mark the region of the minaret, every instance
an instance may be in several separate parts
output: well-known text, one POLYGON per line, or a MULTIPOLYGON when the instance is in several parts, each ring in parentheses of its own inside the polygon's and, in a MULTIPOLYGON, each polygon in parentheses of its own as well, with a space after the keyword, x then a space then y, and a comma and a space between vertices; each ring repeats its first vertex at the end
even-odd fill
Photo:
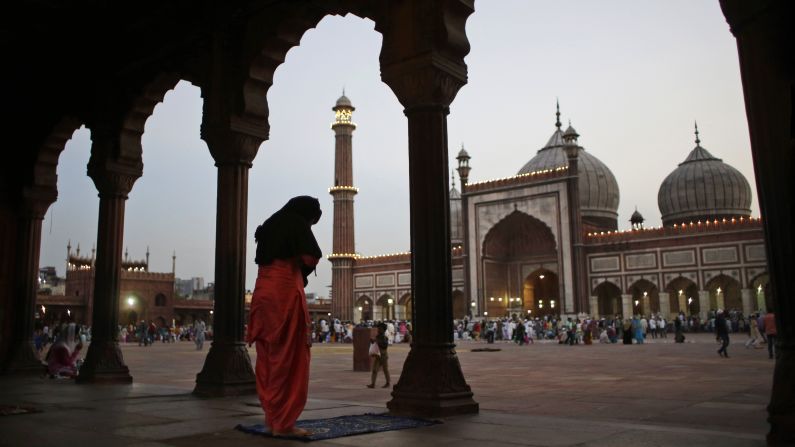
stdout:
POLYGON ((146 257, 146 262, 145 271, 149 272, 149 256, 150 258, 149 246, 147 246, 146 257))
POLYGON ((175 268, 176 258, 176 254, 175 249, 172 256, 172 275, 176 276, 175 275, 175 268))
POLYGON ((352 113, 355 109, 342 90, 343 94, 332 109, 335 113, 335 122, 330 126, 335 134, 335 160, 334 185, 329 190, 334 202, 333 221, 333 249, 329 259, 332 264, 332 286, 331 290, 332 308, 332 317, 344 320, 353 320, 353 266, 355 258, 354 227, 354 197, 358 191, 353 185, 352 160, 352 134, 356 127, 352 120, 352 113))
POLYGON ((471 158, 465 149, 462 142, 461 149, 456 158, 458 161, 458 166, 457 170, 461 181, 461 192, 463 193, 468 182, 469 173, 471 169, 469 165, 469 161, 471 158))
POLYGON ((67 249, 66 269, 67 273, 69 270, 71 254, 71 248, 72 248, 71 244, 71 240, 68 240, 67 249))

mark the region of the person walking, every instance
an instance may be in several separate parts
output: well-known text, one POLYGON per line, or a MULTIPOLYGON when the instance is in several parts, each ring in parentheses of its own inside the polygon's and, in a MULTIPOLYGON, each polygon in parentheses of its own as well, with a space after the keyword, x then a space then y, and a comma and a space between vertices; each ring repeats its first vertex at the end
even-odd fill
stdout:
POLYGON ((722 343, 721 348, 717 350, 718 355, 723 357, 728 358, 727 348, 729 344, 729 337, 727 321, 725 317, 724 311, 722 309, 718 309, 715 320, 715 325, 716 339, 722 343))
POLYGON ((775 316, 773 307, 770 307, 767 313, 764 317, 764 329, 767 340, 769 358, 772 359, 775 357, 776 351, 775 346, 777 331, 775 316))
POLYGON ((761 334, 759 330, 757 315, 752 315, 749 319, 749 327, 750 325, 749 333, 749 337, 745 344, 746 349, 752 347, 757 348, 759 344, 759 340, 763 339, 761 334))
POLYGON ((202 350, 205 339, 206 325, 200 317, 194 324, 195 338, 196 350, 202 350))
POLYGON ((377 327, 378 333, 375 339, 371 339, 371 344, 375 343, 378 349, 378 354, 372 353, 371 383, 366 386, 369 388, 374 388, 379 369, 383 369, 386 382, 382 388, 388 388, 391 382, 388 367, 388 351, 389 342, 386 333, 387 326, 383 323, 379 323, 377 327))

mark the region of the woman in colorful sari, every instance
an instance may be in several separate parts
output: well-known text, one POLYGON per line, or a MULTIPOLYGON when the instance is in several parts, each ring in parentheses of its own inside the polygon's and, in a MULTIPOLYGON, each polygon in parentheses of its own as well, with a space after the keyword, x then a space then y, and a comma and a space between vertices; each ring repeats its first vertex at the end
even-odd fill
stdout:
POLYGON ((312 434, 294 425, 304 408, 308 392, 310 349, 312 342, 311 321, 308 314, 304 289, 307 283, 307 276, 313 271, 322 255, 311 228, 321 217, 319 201, 314 197, 300 196, 294 198, 257 228, 255 235, 257 246, 256 262, 259 268, 251 305, 247 337, 248 345, 257 344, 256 379, 258 395, 266 417, 266 422, 274 436, 307 436, 312 434))
POLYGON ((51 377, 67 377, 72 378, 77 376, 78 370, 77 362, 83 345, 78 340, 76 336, 76 323, 61 326, 58 339, 51 347, 47 357, 48 372, 51 377))

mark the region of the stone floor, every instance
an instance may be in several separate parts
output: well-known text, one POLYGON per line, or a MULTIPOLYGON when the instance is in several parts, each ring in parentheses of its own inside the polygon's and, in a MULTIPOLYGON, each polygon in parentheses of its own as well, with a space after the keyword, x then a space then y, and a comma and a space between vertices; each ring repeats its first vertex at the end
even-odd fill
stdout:
MULTIPOLYGON (((312 443, 316 445, 349 446, 462 445, 462 441, 485 445, 594 446, 626 445, 641 446, 762 446, 767 428, 765 407, 771 390, 773 361, 768 359, 766 350, 742 348, 743 336, 735 336, 728 360, 717 356, 714 338, 701 334, 688 337, 688 343, 676 345, 671 338, 632 346, 618 345, 564 346, 553 343, 520 346, 497 342, 498 352, 471 352, 485 343, 464 341, 457 346, 461 365, 481 408, 480 414, 446 418, 443 424, 415 429, 370 434, 312 443)), ((255 437, 234 431, 235 424, 261 422, 263 418, 256 397, 198 399, 190 393, 209 346, 199 353, 190 342, 155 345, 151 347, 123 346, 123 352, 135 381, 129 386, 77 385, 68 380, 0 377, 0 405, 29 405, 43 412, 0 417, 0 446, 46 445, 89 446, 195 446, 302 445, 298 442, 255 437)), ((390 390, 365 388, 370 374, 352 371, 351 345, 315 345, 313 352, 309 403, 301 417, 309 419, 384 411, 390 390)), ((402 345, 389 348, 393 382, 397 381, 408 347, 402 345)))

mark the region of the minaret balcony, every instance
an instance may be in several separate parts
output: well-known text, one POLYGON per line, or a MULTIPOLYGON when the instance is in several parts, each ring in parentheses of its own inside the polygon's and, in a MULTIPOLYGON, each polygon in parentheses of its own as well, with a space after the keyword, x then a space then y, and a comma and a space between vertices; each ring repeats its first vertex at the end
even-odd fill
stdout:
POLYGON ((329 193, 332 194, 340 192, 347 192, 355 194, 357 194, 359 190, 358 188, 351 186, 335 186, 328 189, 329 193))

